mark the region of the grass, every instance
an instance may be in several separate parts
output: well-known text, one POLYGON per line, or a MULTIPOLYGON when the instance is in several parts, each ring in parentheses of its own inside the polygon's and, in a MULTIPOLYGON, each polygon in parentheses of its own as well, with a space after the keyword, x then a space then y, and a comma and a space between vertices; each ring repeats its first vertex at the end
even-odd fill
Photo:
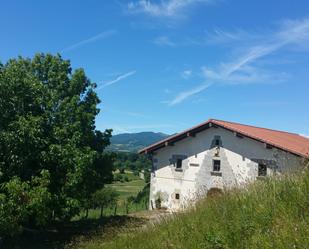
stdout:
POLYGON ((172 219, 168 219, 157 225, 152 225, 142 229, 137 229, 133 232, 129 230, 120 231, 117 237, 106 239, 99 236, 94 236, 90 240, 82 242, 74 248, 95 249, 130 249, 155 249, 159 248, 176 249, 248 249, 309 249, 309 169, 297 174, 278 177, 274 179, 269 178, 257 182, 241 190, 237 189, 229 191, 222 195, 202 200, 193 208, 186 212, 174 215, 172 219))

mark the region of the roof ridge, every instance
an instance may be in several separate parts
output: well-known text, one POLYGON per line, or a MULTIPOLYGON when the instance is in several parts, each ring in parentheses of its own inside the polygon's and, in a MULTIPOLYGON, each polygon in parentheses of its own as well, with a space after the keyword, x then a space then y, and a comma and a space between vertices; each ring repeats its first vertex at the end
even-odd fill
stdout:
POLYGON ((204 126, 211 127, 209 124, 213 123, 215 127, 218 126, 231 131, 237 132, 245 136, 258 141, 269 144, 277 148, 294 154, 302 157, 309 158, 309 140, 299 134, 283 131, 249 125, 233 122, 216 119, 211 118, 204 122, 178 133, 164 139, 146 147, 139 151, 139 153, 147 153, 162 148, 162 146, 166 146, 169 145, 169 142, 173 143, 183 139, 189 136, 191 136, 191 132, 196 133, 202 131, 204 126), (254 127, 257 130, 253 130, 254 127))
POLYGON ((278 130, 262 127, 251 125, 244 124, 235 122, 228 121, 216 119, 210 119, 210 121, 216 121, 229 123, 234 124, 250 127, 261 129, 272 131, 278 132, 291 134, 292 135, 296 135, 300 136, 299 134, 291 132, 278 130))

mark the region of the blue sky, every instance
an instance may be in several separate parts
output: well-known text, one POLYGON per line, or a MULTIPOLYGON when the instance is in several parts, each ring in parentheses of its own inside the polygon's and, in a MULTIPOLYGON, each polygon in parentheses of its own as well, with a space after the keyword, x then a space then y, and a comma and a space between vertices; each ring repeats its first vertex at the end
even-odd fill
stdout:
POLYGON ((158 131, 171 134, 190 127, 210 118, 214 118, 295 132, 309 136, 309 1, 281 0, 252 0, 175 0, 155 1, 137 0, 83 1, 79 0, 55 1, 2 1, 0 12, 0 61, 4 62, 9 58, 19 56, 31 57, 37 52, 61 53, 64 58, 71 60, 73 68, 84 68, 89 78, 98 84, 97 92, 102 101, 100 105, 101 111, 96 121, 98 129, 113 128, 115 133, 147 131, 158 131))

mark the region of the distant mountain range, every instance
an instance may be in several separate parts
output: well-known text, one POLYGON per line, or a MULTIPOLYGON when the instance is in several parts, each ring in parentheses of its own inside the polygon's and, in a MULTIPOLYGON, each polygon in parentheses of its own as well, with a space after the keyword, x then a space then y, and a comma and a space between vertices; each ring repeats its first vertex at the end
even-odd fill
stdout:
POLYGON ((107 149, 111 151, 134 152, 136 152, 141 149, 149 145, 164 139, 170 135, 168 135, 163 133, 147 132, 140 132, 138 133, 127 133, 119 134, 112 136, 111 140, 111 144, 107 149))

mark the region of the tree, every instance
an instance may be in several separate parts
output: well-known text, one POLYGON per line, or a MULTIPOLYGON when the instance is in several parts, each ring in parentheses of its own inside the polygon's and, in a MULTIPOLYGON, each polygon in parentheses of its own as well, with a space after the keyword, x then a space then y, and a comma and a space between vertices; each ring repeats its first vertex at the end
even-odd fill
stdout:
POLYGON ((92 198, 93 198, 94 207, 99 208, 100 208, 100 216, 102 219, 103 215, 103 209, 106 207, 116 205, 119 194, 111 187, 105 187, 99 190, 94 193, 92 198))
POLYGON ((108 145, 112 130, 102 132, 95 129, 95 118, 99 111, 97 107, 100 101, 94 90, 96 85, 87 78, 83 69, 76 69, 73 73, 68 60, 63 60, 60 55, 38 54, 33 59, 23 58, 11 59, 5 65, 0 64, 0 186, 0 227, 4 226, 4 222, 10 223, 10 217, 14 214, 14 210, 21 210, 21 215, 14 218, 11 228, 0 232, 6 234, 13 234, 17 231, 14 224, 26 226, 43 226, 49 224, 51 217, 63 220, 69 219, 80 212, 82 206, 93 192, 103 187, 106 182, 110 182, 112 178, 112 157, 104 152, 104 148, 108 145), (2 204, 11 206, 7 208, 3 208, 2 204), (8 215, 7 219, 1 219, 8 215))

